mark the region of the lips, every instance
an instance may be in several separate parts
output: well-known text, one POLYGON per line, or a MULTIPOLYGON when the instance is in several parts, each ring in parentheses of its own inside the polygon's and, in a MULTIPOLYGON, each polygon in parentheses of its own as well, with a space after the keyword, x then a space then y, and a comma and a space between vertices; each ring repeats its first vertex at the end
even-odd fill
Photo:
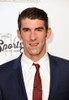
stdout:
POLYGON ((38 46, 39 43, 30 43, 30 46, 34 48, 38 46))

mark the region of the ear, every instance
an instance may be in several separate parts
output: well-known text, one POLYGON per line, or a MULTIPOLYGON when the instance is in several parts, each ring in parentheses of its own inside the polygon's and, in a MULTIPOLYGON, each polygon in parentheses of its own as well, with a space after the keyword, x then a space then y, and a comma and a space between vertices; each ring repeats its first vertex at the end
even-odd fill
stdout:
POLYGON ((51 28, 48 28, 47 32, 46 39, 49 39, 50 35, 51 37, 51 32, 52 32, 51 28))
POLYGON ((22 38, 21 34, 19 30, 17 30, 17 35, 20 40, 22 40, 22 38))

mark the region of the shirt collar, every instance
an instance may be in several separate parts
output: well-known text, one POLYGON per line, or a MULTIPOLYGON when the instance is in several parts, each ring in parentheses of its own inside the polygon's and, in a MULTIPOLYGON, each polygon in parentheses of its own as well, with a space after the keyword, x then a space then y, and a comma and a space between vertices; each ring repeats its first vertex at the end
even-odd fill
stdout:
POLYGON ((40 66, 42 70, 48 70, 49 72, 49 57, 47 51, 44 56, 37 62, 40 66))
POLYGON ((22 67, 24 68, 27 73, 28 71, 32 66, 33 62, 33 61, 27 57, 26 57, 24 53, 22 54, 21 63, 22 67))
MULTIPOLYGON (((21 64, 23 68, 24 68, 27 73, 32 66, 33 62, 33 61, 27 57, 26 57, 24 53, 23 52, 21 59, 21 64)), ((38 63, 43 70, 48 69, 49 71, 49 67, 47 67, 49 64, 49 58, 47 52, 46 52, 44 56, 38 61, 35 63, 38 63)))

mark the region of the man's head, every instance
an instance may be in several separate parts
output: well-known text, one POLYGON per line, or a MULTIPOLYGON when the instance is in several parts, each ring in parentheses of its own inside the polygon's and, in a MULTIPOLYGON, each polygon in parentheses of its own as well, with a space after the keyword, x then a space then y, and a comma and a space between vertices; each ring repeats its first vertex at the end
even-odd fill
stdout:
POLYGON ((18 27, 20 31, 21 29, 21 21, 26 18, 33 19, 39 19, 44 21, 45 27, 47 31, 48 27, 48 18, 46 12, 45 12, 41 9, 34 7, 30 8, 28 8, 22 11, 23 12, 19 15, 18 20, 18 27))
POLYGON ((29 58, 34 61, 38 61, 41 57, 42 58, 46 51, 46 39, 47 39, 49 38, 51 33, 51 29, 49 28, 48 27, 48 19, 47 15, 43 10, 36 8, 28 8, 26 9, 19 15, 18 20, 18 25, 19 29, 17 30, 17 34, 19 38, 19 39, 23 41, 24 50, 24 54, 29 58))

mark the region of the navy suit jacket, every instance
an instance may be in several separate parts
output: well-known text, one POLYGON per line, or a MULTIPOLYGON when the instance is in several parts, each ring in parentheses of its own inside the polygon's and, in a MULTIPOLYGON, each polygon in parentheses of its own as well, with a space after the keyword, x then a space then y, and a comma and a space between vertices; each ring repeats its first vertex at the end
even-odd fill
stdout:
MULTIPOLYGON (((24 81, 22 73, 21 65, 20 60, 21 62, 21 56, 18 56, 20 57, 16 59, 4 64, 0 66, 0 100, 28 100, 25 88, 24 81)), ((51 55, 49 53, 50 65, 50 91, 48 100, 69 100, 69 60, 65 60, 51 55)))

